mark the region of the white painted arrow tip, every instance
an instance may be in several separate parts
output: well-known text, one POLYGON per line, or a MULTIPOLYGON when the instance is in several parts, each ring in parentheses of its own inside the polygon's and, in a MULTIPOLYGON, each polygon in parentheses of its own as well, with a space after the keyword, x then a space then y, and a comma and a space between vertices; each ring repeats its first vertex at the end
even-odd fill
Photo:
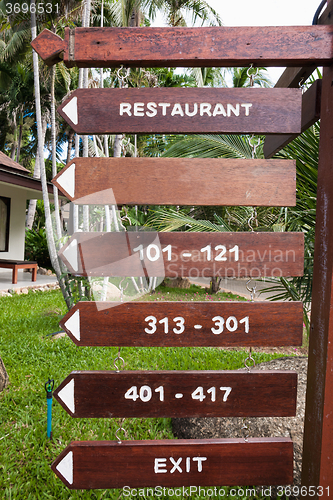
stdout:
POLYGON ((73 163, 57 178, 57 182, 62 189, 63 190, 72 198, 74 198, 75 192, 75 163, 73 163))
POLYGON ((78 125, 78 113, 77 102, 77 98, 75 95, 62 109, 63 113, 71 120, 74 125, 78 125))
POLYGON ((78 250, 77 246, 78 246, 77 240, 75 237, 63 252, 63 255, 66 259, 75 272, 79 271, 78 270, 78 250))
POLYGON ((58 392, 58 396, 73 414, 75 413, 75 409, 74 388, 74 378, 72 378, 69 383, 68 383, 58 392))
POLYGON ((80 312, 78 309, 64 324, 64 325, 68 331, 70 331, 73 336, 79 341, 80 341, 80 312))
POLYGON ((56 467, 57 471, 62 475, 69 484, 73 484, 73 453, 71 450, 59 463, 56 467))

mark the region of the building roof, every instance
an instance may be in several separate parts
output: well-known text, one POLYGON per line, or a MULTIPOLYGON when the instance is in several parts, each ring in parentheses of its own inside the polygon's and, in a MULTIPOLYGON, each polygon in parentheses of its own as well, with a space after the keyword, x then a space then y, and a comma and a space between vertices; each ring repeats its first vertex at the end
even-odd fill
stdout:
POLYGON ((0 168, 4 170, 12 171, 13 173, 17 172, 23 173, 30 174, 30 171, 19 164, 7 156, 7 155, 0 151, 0 168))
MULTIPOLYGON (((36 192, 41 193, 42 191, 42 187, 40 179, 34 179, 31 175, 30 171, 19 164, 0 151, 0 183, 10 184, 28 190, 27 193, 32 199, 34 196, 34 192, 37 194, 36 192)), ((48 191, 49 195, 53 195, 53 187, 51 183, 48 183, 48 191)), ((36 196, 36 198, 40 198, 40 196, 36 196)))

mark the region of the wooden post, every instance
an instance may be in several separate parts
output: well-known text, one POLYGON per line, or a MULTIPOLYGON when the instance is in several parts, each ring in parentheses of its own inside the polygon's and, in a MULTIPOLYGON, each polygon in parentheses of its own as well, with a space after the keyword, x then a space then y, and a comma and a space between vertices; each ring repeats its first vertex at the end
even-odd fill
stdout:
POLYGON ((317 208, 315 242, 313 292, 308 376, 305 419, 302 486, 316 486, 316 496, 309 494, 306 498, 329 498, 329 493, 326 488, 330 487, 330 493, 333 494, 333 339, 333 255, 332 250, 333 238, 333 91, 333 66, 324 69, 323 80, 321 114, 321 129, 318 174, 317 208), (322 497, 317 487, 322 487, 324 491, 322 497))
MULTIPOLYGON (((243 66, 249 62, 268 66, 277 64, 295 66, 296 63, 305 67, 290 68, 279 81, 276 87, 296 87, 302 78, 308 77, 318 64, 333 64, 333 26, 290 27, 290 28, 144 28, 67 29, 64 41, 55 35, 44 31, 34 45, 49 66, 62 59, 70 67, 113 67, 124 63, 126 66, 243 66), (112 59, 110 60, 109 47, 114 47, 112 59)), ((179 89, 171 92, 168 89, 154 89, 155 102, 151 102, 152 89, 95 89, 93 102, 90 90, 80 90, 61 106, 60 112, 76 131, 87 135, 92 133, 147 132, 169 133, 217 132, 218 133, 300 133, 300 116, 286 115, 292 119, 292 127, 287 122, 284 110, 281 115, 281 100, 277 102, 271 96, 287 96, 283 89, 255 89, 256 97, 266 94, 260 103, 260 112, 276 121, 268 124, 251 112, 257 107, 247 101, 248 89, 243 98, 235 89, 219 89, 221 96, 229 92, 230 115, 222 111, 221 103, 216 104, 211 113, 210 95, 216 100, 216 90, 179 89), (190 104, 205 118, 195 121, 173 120, 175 114, 184 117, 190 104), (231 118, 226 125, 208 120, 207 116, 215 118, 218 113, 231 118), (232 117, 231 106, 236 105, 244 108, 240 120, 232 117), (164 121, 165 109, 170 108, 170 119, 164 121), (118 102, 114 113, 111 107, 117 94, 118 102), (156 121, 157 110, 160 105, 163 109, 156 121), (126 116, 133 116, 141 118, 129 121, 126 116), (277 124, 277 111, 280 112, 280 123, 277 124), (162 95, 164 104, 159 104, 162 95)), ((333 66, 324 69, 321 107, 321 138, 318 170, 317 220, 316 221, 315 258, 306 410, 302 486, 305 486, 307 495, 301 490, 302 498, 328 498, 333 491, 333 66)), ((286 484, 291 482, 291 441, 284 438, 268 441, 273 458, 267 461, 265 441, 260 440, 259 476, 253 473, 253 458, 257 455, 257 442, 220 441, 211 462, 219 467, 215 476, 207 467, 209 484, 286 484), (215 455, 221 456, 221 445, 229 447, 228 456, 237 456, 237 476, 232 468, 227 476, 220 476, 223 468, 215 455), (253 449, 255 450, 239 471, 240 456, 253 449), (278 456, 283 466, 281 474, 276 466, 278 456)), ((58 458, 52 468, 70 488, 118 487, 128 480, 127 470, 123 479, 110 483, 111 472, 119 464, 119 456, 114 463, 115 450, 123 452, 118 443, 73 443, 58 458), (87 468, 86 449, 95 469, 87 468)), ((131 453, 126 454, 134 464, 128 470, 137 470, 137 458, 146 465, 141 458, 143 445, 151 460, 150 477, 146 471, 137 473, 139 485, 157 481, 155 474, 167 471, 153 451, 148 453, 151 442, 124 443, 131 453), (132 451, 139 446, 139 455, 132 451)), ((77 235, 67 247, 67 260, 76 274, 94 275, 82 265, 82 244, 77 235)), ((73 379, 66 383, 65 399, 61 398, 75 417, 75 393, 73 379)), ((329 0, 326 11, 321 18, 320 24, 331 23, 333 0, 329 0)), ((184 484, 182 476, 180 484, 173 467, 165 482, 166 485, 184 484)), ((167 443, 169 454, 173 457, 176 446, 178 454, 183 443, 167 443)), ((188 476, 188 484, 206 484, 203 473, 199 478, 188 476)), ((296 98, 296 101, 282 102, 293 111, 295 102, 297 102, 297 92, 287 93, 296 98)), ((207 459, 213 440, 202 442, 207 459)), ((160 457, 163 443, 152 442, 160 457)), ((193 255, 183 246, 180 248, 186 258, 193 255)), ((201 252, 211 250, 211 242, 199 249, 201 252)), ((91 256, 100 245, 91 242, 91 256)), ((147 387, 146 384, 140 398, 145 402, 147 387)), ((74 198, 75 184, 70 178, 74 198)), ((171 463, 177 466, 182 457, 171 463)), ((186 119, 195 116, 188 111, 186 119)), ((161 392, 161 385, 154 392, 161 392)), ((125 275, 141 275, 128 272, 125 275)), ((191 394, 193 400, 196 388, 191 394)))

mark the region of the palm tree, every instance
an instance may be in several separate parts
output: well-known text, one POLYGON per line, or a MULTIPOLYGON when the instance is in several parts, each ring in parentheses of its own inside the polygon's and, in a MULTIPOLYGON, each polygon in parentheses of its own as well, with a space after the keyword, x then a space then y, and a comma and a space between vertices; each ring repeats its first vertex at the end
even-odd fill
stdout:
MULTIPOLYGON (((41 163, 41 173, 43 188, 45 192, 44 198, 46 218, 46 225, 48 236, 50 255, 53 266, 60 280, 60 271, 55 249, 53 236, 51 232, 50 216, 46 188, 46 179, 43 153, 45 140, 43 133, 40 99, 40 79, 37 59, 34 54, 33 60, 35 81, 36 115, 38 134, 38 152, 36 156, 37 164, 41 163)), ((153 3, 146 0, 119 0, 108 2, 106 9, 111 16, 113 25, 132 26, 139 26, 143 20, 143 13, 147 6, 153 3)), ((0 57, 8 61, 14 56, 24 58, 29 51, 28 40, 28 16, 13 16, 11 20, 11 30, 7 30, 8 42, 3 47, 0 57)), ((179 3, 154 0, 153 2, 156 8, 167 8, 171 13, 169 21, 176 25, 176 14, 179 20, 185 9, 193 11, 193 19, 198 19, 202 22, 209 22, 209 15, 217 15, 204 1, 183 1, 179 3)), ((46 26, 54 30, 65 23, 59 23, 59 16, 52 12, 39 21, 46 26)), ((55 129, 54 109, 55 105, 54 84, 55 78, 54 73, 51 82, 51 113, 52 129, 55 129)), ((81 6, 80 2, 67 1, 58 8, 59 12, 68 12, 72 9, 81 6)), ((55 142, 55 132, 52 136, 52 149, 54 154, 56 149, 55 142)), ((117 154, 117 138, 119 144, 121 139, 116 137, 113 154, 117 154)), ((33 33, 37 32, 34 18, 32 24, 33 33)), ((95 21, 98 16, 98 6, 95 12, 95 21)), ((3 15, 2 23, 8 22, 3 15)), ((53 171, 55 168, 55 157, 53 163, 53 171)), ((68 298, 63 286, 64 296, 68 298)), ((88 152, 87 143, 84 152, 88 152)), ((90 18, 89 13, 86 18, 90 18)), ((86 20, 83 24, 88 24, 86 20)))
POLYGON ((267 88, 272 87, 272 83, 267 72, 266 68, 262 67, 253 68, 253 69, 246 67, 238 67, 236 68, 228 68, 226 71, 225 78, 227 81, 228 73, 231 78, 231 87, 247 87, 254 86, 267 88))
POLYGON ((187 26, 186 18, 191 16, 191 24, 194 25, 198 20, 203 25, 217 25, 221 26, 222 22, 218 13, 204 0, 146 0, 145 5, 148 9, 148 14, 153 20, 158 10, 162 10, 166 17, 169 25, 174 27, 179 26, 187 26))

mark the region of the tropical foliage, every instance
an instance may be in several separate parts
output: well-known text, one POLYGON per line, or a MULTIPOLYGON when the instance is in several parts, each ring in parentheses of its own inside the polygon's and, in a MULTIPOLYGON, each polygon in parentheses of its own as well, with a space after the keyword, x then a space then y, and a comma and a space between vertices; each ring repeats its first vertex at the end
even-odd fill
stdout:
POLYGON ((38 230, 32 229, 26 229, 25 248, 25 259, 32 261, 37 261, 40 267, 51 269, 51 264, 48 249, 46 233, 45 229, 46 228, 42 227, 38 230))
POLYGON ((285 222, 286 230, 295 231, 303 231, 305 236, 304 255, 304 276, 286 280, 282 278, 272 287, 272 291, 276 291, 275 300, 302 300, 304 305, 304 320, 308 333, 310 328, 309 319, 309 312, 311 303, 312 291, 314 248, 316 212, 317 182, 320 124, 318 122, 282 150, 278 155, 279 157, 295 159, 297 168, 297 200, 296 207, 291 207, 285 210, 285 222))
MULTIPOLYGON (((0 45, 0 149, 38 175, 41 170, 49 181, 61 167, 75 155, 105 156, 120 155, 190 157, 263 158, 263 138, 256 138, 251 142, 247 136, 217 135, 174 136, 143 135, 138 137, 110 136, 78 137, 62 119, 55 115, 55 109, 77 86, 131 87, 154 86, 177 87, 197 86, 270 87, 271 83, 264 68, 233 68, 229 69, 195 68, 182 73, 171 68, 132 69, 128 72, 108 69, 97 72, 66 68, 62 62, 50 70, 42 63, 34 69, 31 47, 31 9, 15 11, 16 1, 0 2, 0 18, 2 29, 0 45), (40 117, 36 114, 34 84, 37 78, 39 87, 40 117), (45 161, 38 152, 38 140, 42 151, 47 151, 49 156, 45 161), (40 124, 38 139, 37 128, 38 119, 40 124), (67 160, 63 159, 67 149, 67 160)), ((297 158, 298 183, 297 188, 297 207, 288 209, 240 207, 149 207, 123 207, 119 217, 119 225, 149 225, 162 230, 246 231, 252 228, 260 230, 304 230, 306 245, 305 277, 292 280, 281 280, 273 286, 283 298, 301 298, 309 304, 311 289, 319 126, 315 125, 280 153, 280 157, 297 158)), ((97 0, 90 9, 88 1, 71 0, 53 1, 51 12, 38 15, 34 21, 37 33, 46 27, 63 37, 65 26, 149 26, 160 12, 170 26, 182 26, 189 22, 196 25, 222 25, 221 19, 205 0, 97 0)), ((61 241, 62 235, 59 216, 54 235, 49 226, 46 230, 52 263, 59 276, 64 278, 63 292, 68 304, 72 303, 67 294, 73 295, 68 280, 57 262, 54 240, 61 241)), ((35 227, 37 234, 27 233, 29 238, 37 241, 41 227, 35 227)), ((49 216, 46 206, 46 227, 49 216)), ((84 287, 80 286, 83 298, 85 294, 84 287)), ((57 203, 54 212, 60 213, 57 203)))
MULTIPOLYGON (((316 196, 320 125, 316 123, 282 150, 276 157, 296 160, 297 178, 297 198, 296 207, 271 208, 257 207, 255 217, 251 219, 253 212, 253 207, 204 207, 192 208, 186 207, 170 208, 160 207, 150 215, 147 224, 152 226, 161 231, 185 230, 190 231, 247 231, 253 229, 271 231, 303 231, 305 236, 304 276, 290 279, 282 278, 264 278, 272 285, 269 292, 275 292, 274 300, 301 300, 304 305, 304 322, 309 332, 309 311, 311 302, 313 269, 315 223, 316 215, 316 196)), ((161 155, 168 157, 193 157, 214 158, 218 157, 233 158, 251 158, 253 151, 248 137, 244 136, 197 135, 184 137, 169 137, 169 148, 161 155)), ((263 142, 261 138, 256 151, 256 157, 263 158, 263 142)))
MULTIPOLYGON (((190 74, 180 74, 171 68, 151 69, 132 69, 125 77, 116 70, 93 71, 66 68, 62 62, 49 69, 34 56, 30 45, 31 37, 34 37, 46 27, 63 38, 65 26, 138 26, 149 25, 158 12, 162 12, 170 26, 186 25, 186 18, 197 24, 221 25, 221 19, 205 0, 98 0, 91 6, 89 0, 50 0, 51 9, 40 11, 38 1, 33 0, 23 3, 10 0, 0 2, 0 19, 2 30, 0 45, 0 149, 31 170, 36 178, 41 176, 46 194, 46 181, 51 179, 64 164, 64 153, 67 148, 67 162, 75 155, 94 156, 133 155, 144 148, 146 138, 139 139, 135 148, 136 138, 119 136, 75 137, 73 132, 63 120, 55 115, 55 108, 77 87, 116 86, 196 86, 195 76, 190 74), (46 150, 50 156, 44 160, 46 150)), ((71 304, 72 288, 57 259, 55 241, 61 241, 62 234, 57 193, 55 191, 55 233, 51 225, 50 210, 47 193, 44 197, 45 211, 45 228, 52 265, 57 272, 67 304, 71 304)), ((45 248, 45 235, 40 226, 27 232, 27 251, 31 256, 36 254, 39 241, 41 256, 45 248)), ((31 201, 28 214, 29 227, 33 226, 36 203, 31 201)), ((135 212, 134 223, 145 223, 146 217, 140 207, 135 212)), ((130 216, 131 210, 125 208, 122 215, 125 221, 133 223, 130 216)), ((85 297, 85 289, 80 284, 79 289, 85 297)))

